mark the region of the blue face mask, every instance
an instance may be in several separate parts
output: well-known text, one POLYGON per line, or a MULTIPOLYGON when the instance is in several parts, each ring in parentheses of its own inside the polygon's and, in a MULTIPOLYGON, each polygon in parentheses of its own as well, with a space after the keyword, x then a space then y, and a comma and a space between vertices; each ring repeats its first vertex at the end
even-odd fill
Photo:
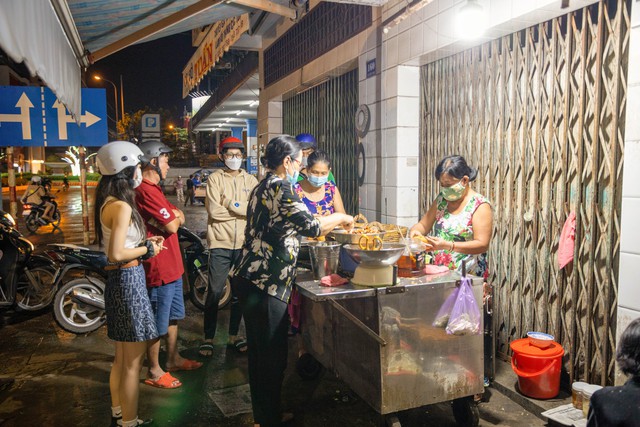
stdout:
POLYGON ((312 186, 317 187, 321 187, 325 185, 325 184, 328 180, 328 176, 316 176, 308 174, 307 179, 312 186))
POLYGON ((299 171, 296 170, 293 176, 291 175, 287 172, 286 175, 287 180, 293 185, 293 184, 297 183, 299 175, 299 171))
MULTIPOLYGON (((299 171, 298 169, 294 167, 294 171, 293 175, 290 175, 288 170, 286 168, 285 170, 286 174, 286 178, 292 185, 296 183, 297 183, 299 175, 299 171)), ((293 160, 292 163, 293 165, 293 160)))

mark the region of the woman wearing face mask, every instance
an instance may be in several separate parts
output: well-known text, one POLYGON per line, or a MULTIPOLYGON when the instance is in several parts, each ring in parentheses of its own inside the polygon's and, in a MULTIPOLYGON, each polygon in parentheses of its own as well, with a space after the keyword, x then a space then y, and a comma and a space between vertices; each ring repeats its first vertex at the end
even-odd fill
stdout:
MULTIPOLYGON (((214 349, 213 343, 217 327, 218 306, 230 269, 238 260, 244 240, 246 221, 247 204, 250 193, 257 184, 256 178, 241 168, 244 158, 244 145, 240 139, 233 137, 227 137, 220 142, 221 157, 224 161, 226 168, 217 170, 209 176, 206 186, 205 206, 208 214, 207 239, 209 249, 208 272, 208 292, 204 310, 204 341, 198 350, 202 357, 212 357, 214 349)), ((246 340, 238 335, 242 314, 238 300, 232 286, 232 295, 227 346, 240 353, 246 352, 247 348, 246 340)))
POLYGON ((472 274, 487 278, 486 250, 488 250, 492 232, 492 211, 488 200, 471 188, 470 184, 477 177, 477 171, 470 168, 463 157, 455 155, 443 158, 435 169, 435 177, 440 182, 441 191, 424 216, 410 229, 410 237, 434 232, 427 238, 433 246, 435 264, 447 266, 451 269, 461 269, 462 261, 466 261, 467 271, 472 274))
POLYGON ((343 202, 339 191, 336 185, 329 180, 330 168, 330 160, 326 152, 319 150, 314 152, 308 157, 307 168, 307 175, 302 181, 298 181, 294 186, 294 190, 305 204, 312 214, 322 216, 331 214, 335 212, 341 213, 345 213, 343 202))
POLYGON ((247 334, 249 375, 254 421, 261 427, 277 426, 291 418, 291 414, 282 415, 280 406, 283 377, 287 362, 287 332, 288 326, 287 305, 296 276, 296 265, 299 249, 298 234, 309 237, 325 235, 340 224, 349 231, 353 226, 353 218, 341 212, 315 218, 293 190, 301 167, 302 151, 294 137, 283 135, 270 140, 261 159, 262 163, 269 171, 266 176, 251 193, 247 210, 247 224, 241 257, 233 278, 243 310, 247 334))

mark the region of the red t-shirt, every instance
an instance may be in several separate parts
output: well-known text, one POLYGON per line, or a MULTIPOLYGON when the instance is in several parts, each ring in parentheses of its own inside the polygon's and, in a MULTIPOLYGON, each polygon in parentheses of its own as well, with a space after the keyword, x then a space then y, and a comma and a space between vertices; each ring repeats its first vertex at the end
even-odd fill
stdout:
POLYGON ((163 245, 168 249, 163 249, 158 255, 143 262, 146 274, 146 287, 157 287, 181 278, 184 272, 184 268, 177 233, 170 234, 160 228, 177 218, 173 212, 176 207, 167 200, 159 186, 144 179, 141 184, 135 189, 137 207, 147 227, 147 237, 154 236, 163 236, 165 239, 163 245))

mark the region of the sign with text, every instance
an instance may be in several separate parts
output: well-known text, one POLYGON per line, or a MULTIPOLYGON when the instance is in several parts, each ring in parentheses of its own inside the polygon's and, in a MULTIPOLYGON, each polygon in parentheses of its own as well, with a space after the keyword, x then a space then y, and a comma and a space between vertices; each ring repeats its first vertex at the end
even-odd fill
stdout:
POLYGON ((81 122, 79 126, 64 106, 48 87, 0 86, 0 146, 59 146, 63 147, 72 146, 101 146, 108 143, 106 103, 105 89, 82 89, 81 122))
POLYGON ((376 75, 376 60, 375 58, 366 62, 366 77, 368 78, 372 77, 376 75))
POLYGON ((187 97, 189 93, 203 78, 230 47, 239 39, 241 35, 249 29, 249 22, 248 13, 240 16, 229 18, 225 20, 214 23, 195 53, 189 61, 183 70, 183 98, 187 97))

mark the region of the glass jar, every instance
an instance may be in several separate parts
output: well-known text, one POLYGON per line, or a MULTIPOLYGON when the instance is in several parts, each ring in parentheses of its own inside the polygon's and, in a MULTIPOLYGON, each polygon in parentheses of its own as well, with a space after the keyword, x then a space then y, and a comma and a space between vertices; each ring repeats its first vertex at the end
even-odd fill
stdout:
POLYGON ((425 274, 424 269, 428 259, 430 259, 426 252, 426 246, 421 242, 409 239, 402 239, 400 243, 405 244, 406 248, 402 256, 397 260, 398 272, 398 277, 417 277, 425 274))
POLYGON ((589 383, 581 382, 574 382, 572 385, 572 403, 575 409, 582 409, 583 404, 582 397, 582 392, 584 388, 589 383))
POLYGON ((590 404, 590 399, 594 392, 602 388, 602 386, 590 384, 588 384, 582 388, 582 408, 583 414, 585 418, 588 416, 590 404))

